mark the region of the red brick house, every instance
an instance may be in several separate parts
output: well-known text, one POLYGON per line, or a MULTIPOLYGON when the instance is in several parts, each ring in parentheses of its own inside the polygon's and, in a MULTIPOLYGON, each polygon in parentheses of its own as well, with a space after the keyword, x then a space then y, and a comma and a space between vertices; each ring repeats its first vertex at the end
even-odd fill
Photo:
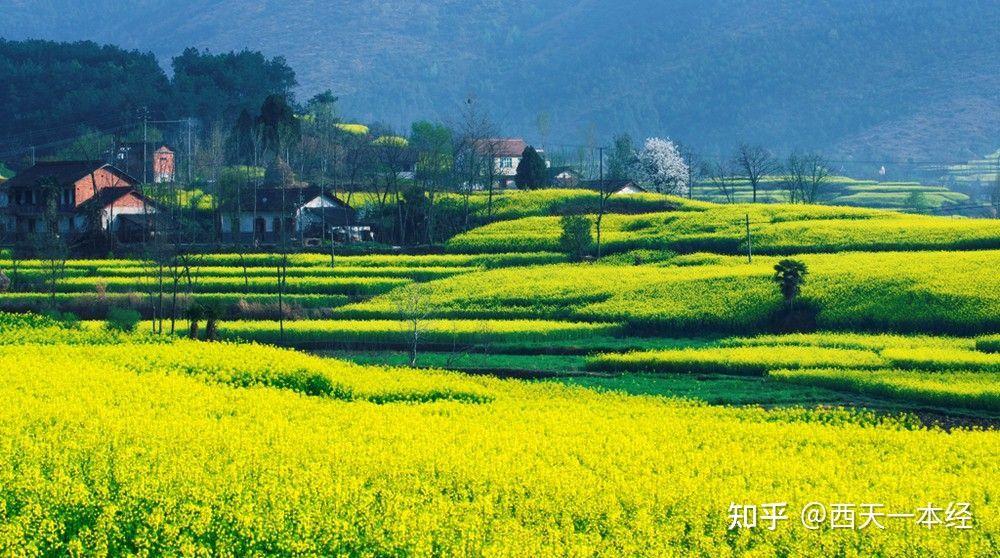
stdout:
POLYGON ((154 151, 152 160, 153 182, 158 184, 174 182, 176 177, 175 153, 168 146, 164 145, 154 151))
POLYGON ((104 232, 119 233, 128 215, 132 221, 145 218, 156 211, 156 205, 137 190, 136 180, 118 168, 100 161, 61 161, 57 162, 42 162, 19 173, 14 177, 0 184, 0 229, 6 237, 21 240, 38 233, 45 232, 47 226, 55 226, 60 234, 77 237, 97 229, 104 232), (50 222, 54 215, 56 223, 50 222))
POLYGON ((176 181, 176 162, 175 151, 165 144, 160 144, 158 148, 152 149, 158 144, 124 143, 119 145, 115 154, 115 166, 119 169, 140 180, 145 180, 152 183, 170 183, 176 181))

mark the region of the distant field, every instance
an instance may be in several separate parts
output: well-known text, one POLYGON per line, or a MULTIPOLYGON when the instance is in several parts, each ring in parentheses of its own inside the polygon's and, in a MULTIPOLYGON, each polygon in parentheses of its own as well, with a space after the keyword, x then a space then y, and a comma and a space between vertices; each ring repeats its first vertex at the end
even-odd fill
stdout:
MULTIPOLYGON (((764 330, 782 301, 771 279, 776 258, 758 257, 751 265, 736 257, 707 256, 701 265, 664 266, 654 265, 624 266, 570 264, 470 273, 436 281, 413 289, 426 289, 426 305, 430 315, 444 317, 568 319, 627 324, 634 331, 657 332, 743 332, 764 330)), ((972 251, 964 252, 900 252, 799 255, 811 270, 802 292, 803 299, 817 310, 816 321, 820 328, 878 331, 903 331, 965 334, 1000 330, 1000 274, 992 272, 1000 266, 1000 251, 972 251)), ((335 309, 336 315, 355 318, 391 316, 395 309, 391 298, 375 296, 372 300, 335 309)))
MULTIPOLYGON (((607 252, 647 249, 734 254, 746 251, 746 219, 749 214, 753 250, 763 254, 785 254, 861 250, 1000 249, 1000 221, 910 215, 857 208, 771 204, 767 205, 720 205, 707 210, 631 215, 608 215, 603 222, 602 242, 607 252)), ((447 243, 449 251, 470 253, 517 252, 534 250, 557 251, 561 229, 558 217, 531 217, 487 225, 455 237, 447 243)))
MULTIPOLYGON (((882 182, 867 180, 857 180, 840 176, 832 176, 825 185, 817 202, 828 205, 849 206, 905 210, 946 209, 948 205, 959 205, 969 202, 968 195, 950 190, 947 186, 927 185, 916 182, 882 182), (922 195, 916 200, 912 199, 910 195, 917 192, 922 195), (914 201, 919 201, 922 207, 914 207, 914 201)), ((695 199, 717 203, 749 203, 753 201, 752 190, 746 179, 734 179, 728 187, 728 197, 717 185, 703 184, 694 187, 692 194, 695 199)), ((781 177, 765 177, 758 190, 757 203, 788 203, 791 197, 781 177)))

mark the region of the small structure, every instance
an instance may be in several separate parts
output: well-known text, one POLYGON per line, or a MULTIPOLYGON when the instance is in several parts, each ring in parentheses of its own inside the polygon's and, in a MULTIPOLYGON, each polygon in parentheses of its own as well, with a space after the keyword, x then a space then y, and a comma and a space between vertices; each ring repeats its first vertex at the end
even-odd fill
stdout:
POLYGON ((281 241, 292 242, 305 242, 310 239, 333 239, 341 242, 367 240, 371 237, 371 227, 358 223, 356 211, 330 190, 314 186, 299 186, 288 187, 265 186, 256 188, 248 187, 241 193, 239 202, 227 204, 222 207, 221 223, 223 240, 230 242, 237 241, 255 244, 273 244, 281 241))
POLYGON ((157 212, 157 205, 136 189, 137 181, 122 170, 101 161, 59 161, 55 162, 41 162, 23 171, 0 185, 0 230, 13 236, 12 240, 24 240, 32 235, 54 229, 72 239, 94 232, 117 233, 123 216, 147 216, 157 212))
POLYGON ((161 145, 153 154, 152 167, 154 183, 170 183, 176 181, 176 172, 175 155, 174 151, 165 145, 161 145))
POLYGON ((578 186, 581 179, 581 174, 572 167, 568 166, 549 167, 549 174, 550 182, 554 187, 563 188, 574 188, 578 186))
POLYGON ((580 183, 582 188, 598 191, 605 191, 612 190, 614 195, 646 193, 648 191, 634 181, 629 179, 604 179, 603 183, 599 180, 587 180, 580 183))
POLYGON ((133 176, 137 177, 140 181, 144 179, 153 183, 173 183, 176 179, 176 162, 175 151, 169 146, 165 144, 147 144, 139 143, 124 143, 119 145, 114 155, 116 166, 133 176))

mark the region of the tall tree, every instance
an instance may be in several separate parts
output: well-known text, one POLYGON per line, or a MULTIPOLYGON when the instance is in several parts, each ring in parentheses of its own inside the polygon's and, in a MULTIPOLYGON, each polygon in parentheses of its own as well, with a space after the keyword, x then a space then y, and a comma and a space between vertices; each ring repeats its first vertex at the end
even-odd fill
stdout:
POLYGON ((733 159, 734 166, 739 169, 750 184, 752 189, 752 201, 756 204, 760 184, 763 178, 776 172, 780 169, 780 165, 775 157, 765 147, 743 143, 738 147, 733 159))
POLYGON ((638 154, 632 139, 628 134, 622 134, 615 137, 607 159, 607 164, 606 177, 611 180, 626 180, 635 178, 638 162, 638 154))
POLYGON ((268 96, 276 93, 288 96, 297 84, 296 76, 283 57, 266 58, 261 52, 247 50, 215 54, 190 47, 172 61, 174 76, 172 81, 174 113, 193 116, 205 122, 231 121, 243 110, 253 110, 260 106, 268 96))
POLYGON ((416 157, 415 177, 427 194, 426 215, 424 221, 423 241, 433 244, 435 239, 435 201, 437 193, 444 188, 452 172, 454 161, 452 149, 454 138, 453 131, 445 125, 424 121, 412 123, 411 130, 410 145, 416 157))
POLYGON ((642 178, 658 192, 685 196, 688 192, 688 167, 675 144, 668 139, 654 138, 646 139, 644 147, 638 156, 638 163, 642 178))
POLYGON ((521 154, 521 159, 517 167, 515 179, 517 186, 522 189, 537 189, 546 186, 548 182, 548 171, 544 159, 540 156, 535 148, 531 146, 527 146, 521 154))
POLYGON ((257 122, 261 130, 264 149, 277 156, 281 155, 297 143, 301 136, 301 128, 300 123, 285 95, 279 94, 272 94, 267 97, 261 107, 257 122))

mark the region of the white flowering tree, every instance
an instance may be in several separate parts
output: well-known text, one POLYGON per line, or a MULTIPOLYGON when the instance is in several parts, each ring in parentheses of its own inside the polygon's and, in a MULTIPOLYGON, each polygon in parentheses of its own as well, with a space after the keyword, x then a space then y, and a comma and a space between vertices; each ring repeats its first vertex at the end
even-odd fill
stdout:
POLYGON ((646 140, 643 149, 639 152, 638 161, 639 173, 643 180, 651 185, 656 192, 687 196, 689 186, 688 182, 689 170, 677 147, 671 140, 653 137, 646 140))

